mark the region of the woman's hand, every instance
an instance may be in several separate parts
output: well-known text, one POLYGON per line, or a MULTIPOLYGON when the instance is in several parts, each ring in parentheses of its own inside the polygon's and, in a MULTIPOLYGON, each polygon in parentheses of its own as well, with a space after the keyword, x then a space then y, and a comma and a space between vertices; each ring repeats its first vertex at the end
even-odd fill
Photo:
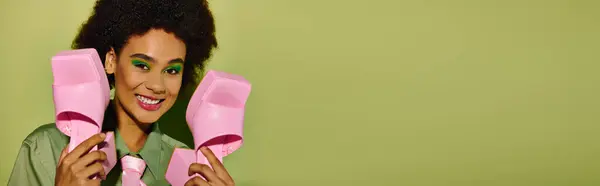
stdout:
POLYGON ((56 170, 55 185, 60 186, 82 185, 89 186, 100 185, 100 179, 93 179, 94 176, 106 176, 101 162, 106 160, 107 157, 105 153, 101 151, 94 151, 87 153, 89 151, 96 145, 100 144, 107 135, 100 133, 91 137, 80 144, 70 153, 67 152, 68 146, 64 148, 61 154, 58 165, 56 170))
POLYGON ((205 182, 202 178, 198 176, 194 177, 186 182, 185 186, 234 186, 235 184, 232 178, 227 171, 221 162, 217 158, 209 148, 205 147, 201 147, 200 149, 209 162, 213 169, 212 169, 207 165, 203 164, 193 163, 189 168, 188 175, 192 175, 197 173, 202 175, 207 179, 205 182))

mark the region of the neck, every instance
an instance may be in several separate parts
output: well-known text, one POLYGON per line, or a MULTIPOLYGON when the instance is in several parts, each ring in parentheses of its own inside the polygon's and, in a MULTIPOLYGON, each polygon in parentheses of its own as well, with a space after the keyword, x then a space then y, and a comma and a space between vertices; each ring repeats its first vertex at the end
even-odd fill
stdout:
POLYGON ((119 130, 120 135, 124 141, 126 145, 131 152, 138 152, 144 145, 150 131, 151 125, 141 123, 136 121, 131 115, 132 114, 127 113, 123 106, 115 95, 114 103, 115 109, 116 118, 117 126, 117 130, 119 130))

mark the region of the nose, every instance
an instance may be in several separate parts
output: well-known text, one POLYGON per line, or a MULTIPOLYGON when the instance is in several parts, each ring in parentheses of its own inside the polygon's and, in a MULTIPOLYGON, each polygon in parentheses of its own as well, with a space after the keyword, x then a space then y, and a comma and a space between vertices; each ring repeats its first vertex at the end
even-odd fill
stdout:
POLYGON ((156 75, 148 77, 148 81, 145 84, 146 88, 152 91, 156 94, 163 94, 167 91, 166 90, 163 79, 160 75, 156 75))

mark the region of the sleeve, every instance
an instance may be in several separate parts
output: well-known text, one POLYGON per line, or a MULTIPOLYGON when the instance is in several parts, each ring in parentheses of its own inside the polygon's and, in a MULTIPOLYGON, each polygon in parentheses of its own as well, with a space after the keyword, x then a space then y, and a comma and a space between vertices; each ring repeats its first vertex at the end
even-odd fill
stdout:
POLYGON ((32 144, 25 140, 20 149, 12 170, 10 177, 9 176, 8 186, 22 186, 26 185, 35 186, 39 186, 54 185, 54 182, 50 179, 45 178, 40 175, 45 175, 43 166, 41 165, 40 158, 36 156, 35 148, 32 148, 32 144))

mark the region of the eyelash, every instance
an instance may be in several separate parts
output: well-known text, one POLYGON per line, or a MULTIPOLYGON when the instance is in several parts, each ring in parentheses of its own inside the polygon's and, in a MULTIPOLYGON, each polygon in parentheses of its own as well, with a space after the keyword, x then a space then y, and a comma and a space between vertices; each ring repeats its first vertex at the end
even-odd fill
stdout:
POLYGON ((143 70, 149 70, 149 69, 148 65, 142 63, 138 63, 133 65, 136 66, 134 67, 141 68, 143 70))
POLYGON ((178 70, 174 68, 169 68, 165 70, 168 74, 174 75, 179 74, 179 70, 178 70), (175 72, 170 72, 170 71, 174 71, 175 72))
MULTIPOLYGON (((148 65, 146 63, 137 61, 135 63, 134 61, 134 66, 143 70, 146 71, 150 69, 148 65)), ((176 75, 180 73, 180 70, 174 69, 176 68, 169 68, 164 71, 171 75, 176 75)))

